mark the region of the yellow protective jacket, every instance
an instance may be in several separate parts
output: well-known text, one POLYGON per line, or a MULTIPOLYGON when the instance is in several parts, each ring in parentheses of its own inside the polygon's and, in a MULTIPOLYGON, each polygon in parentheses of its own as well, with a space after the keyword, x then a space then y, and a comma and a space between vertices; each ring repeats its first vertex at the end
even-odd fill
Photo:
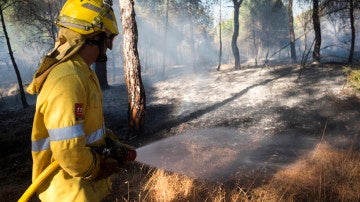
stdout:
POLYGON ((32 177, 34 181, 38 176, 51 162, 55 160, 59 163, 60 167, 56 172, 47 179, 37 192, 42 201, 60 202, 89 201, 99 201, 107 195, 111 187, 109 179, 97 180, 92 180, 100 172, 100 157, 89 148, 93 146, 105 145, 105 130, 102 106, 102 93, 96 75, 78 54, 75 54, 67 60, 55 65, 42 80, 38 80, 37 83, 42 88, 38 88, 38 94, 31 138, 32 144, 33 172, 32 177))

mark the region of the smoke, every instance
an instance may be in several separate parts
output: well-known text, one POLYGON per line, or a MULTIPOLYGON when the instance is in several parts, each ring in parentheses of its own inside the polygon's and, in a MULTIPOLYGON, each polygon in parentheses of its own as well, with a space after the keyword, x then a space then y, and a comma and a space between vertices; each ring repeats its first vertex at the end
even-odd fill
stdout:
POLYGON ((213 64, 217 57, 217 51, 214 46, 212 32, 208 32, 212 27, 212 23, 205 14, 198 18, 195 13, 183 4, 180 4, 181 8, 171 7, 175 5, 170 4, 168 11, 168 16, 166 19, 166 8, 160 4, 155 8, 148 7, 147 3, 138 3, 136 7, 138 31, 139 31, 139 41, 138 45, 143 72, 151 74, 166 74, 169 69, 173 67, 181 68, 195 71, 205 66, 208 67, 213 64))
MULTIPOLYGON (((182 75, 186 73, 196 73, 200 70, 214 68, 218 61, 219 54, 218 23, 219 18, 218 11, 212 12, 203 7, 199 6, 198 10, 192 10, 183 3, 175 4, 180 7, 169 6, 168 26, 166 26, 165 5, 150 1, 137 1, 135 7, 139 38, 138 39, 138 47, 143 76, 146 79, 157 81, 176 69, 177 75, 182 75)), ((24 84, 29 83, 35 70, 46 52, 51 48, 49 44, 26 43, 31 39, 9 23, 8 30, 15 58, 24 84)), ((345 24, 339 21, 322 20, 322 55, 324 59, 333 60, 347 60, 349 45, 350 34, 348 26, 343 29, 340 25, 345 24)), ((283 45, 288 43, 287 36, 287 25, 285 21, 280 27, 284 34, 279 36, 283 41, 276 40, 267 47, 255 49, 254 42, 258 45, 265 44, 253 40, 254 38, 259 39, 258 35, 252 35, 251 27, 241 22, 240 33, 238 42, 241 61, 252 65, 255 57, 260 57, 258 61, 277 52, 283 45)), ((113 8, 118 19, 118 26, 121 33, 115 38, 113 51, 108 51, 109 60, 107 64, 109 84, 120 83, 124 81, 123 70, 121 25, 120 20, 119 1, 114 1, 113 8)), ((0 37, 0 80, 0 93, 7 95, 9 90, 17 80, 9 55, 4 37, 0 37)), ((232 26, 231 19, 233 9, 227 5, 223 5, 222 39, 223 45, 222 64, 232 63, 233 59, 231 45, 232 26)), ((313 39, 313 33, 309 32, 306 42, 302 36, 295 44, 299 60, 304 53, 305 44, 310 45, 313 39)), ((271 59, 289 58, 289 49, 285 48, 271 59)), ((303 28, 301 24, 295 24, 297 38, 303 34, 303 28)), ((355 43, 355 58, 359 59, 359 44, 355 43)), ((272 22, 278 22, 266 15, 264 19, 258 21, 270 20, 272 22)), ((242 11, 240 18, 250 20, 252 16, 246 17, 242 11)), ((266 33, 261 28, 258 33, 266 33)), ((265 39, 272 39, 275 37, 265 37, 265 39)), ((357 20, 356 28, 360 24, 357 20)), ((359 29, 355 35, 359 36, 359 29)), ((4 34, 0 30, 0 35, 4 34)), ((263 24, 270 25, 268 22, 263 24)), ((309 26, 308 30, 313 29, 309 26)), ((269 33, 273 36, 278 35, 269 33)))

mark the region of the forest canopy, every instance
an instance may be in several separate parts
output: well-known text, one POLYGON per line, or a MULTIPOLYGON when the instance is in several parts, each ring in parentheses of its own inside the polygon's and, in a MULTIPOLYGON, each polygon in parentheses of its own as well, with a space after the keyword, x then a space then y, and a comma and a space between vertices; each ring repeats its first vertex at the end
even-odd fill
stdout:
MULTIPOLYGON (((231 45, 234 29, 233 1, 205 0, 201 1, 191 0, 184 1, 168 0, 144 1, 139 0, 135 2, 136 17, 139 33, 138 48, 143 72, 166 73, 166 67, 178 65, 194 69, 215 66, 218 60, 219 48, 219 30, 221 25, 222 43, 222 63, 229 64, 234 62, 231 45)), ((290 1, 272 0, 244 0, 240 6, 239 19, 239 35, 237 42, 239 49, 241 63, 252 65, 261 64, 268 60, 289 61, 290 55, 288 6, 290 1)), ((1 7, 3 11, 15 57, 19 64, 20 71, 26 83, 30 81, 31 77, 43 55, 50 50, 56 38, 57 28, 53 23, 64 1, 46 0, 1 0, 1 7)), ((359 36, 359 5, 358 1, 354 1, 353 10, 354 16, 354 28, 351 27, 349 12, 349 1, 331 0, 321 0, 320 5, 322 42, 321 47, 322 60, 346 61, 348 57, 351 43, 351 30, 355 30, 355 36, 359 36)), ((294 2, 294 27, 296 40, 294 44, 298 57, 297 62, 304 60, 304 56, 311 50, 314 38, 311 15, 312 9, 312 1, 299 0, 294 2)), ((109 53, 108 74, 111 83, 119 82, 122 73, 121 34, 116 38, 114 50, 109 53)), ((7 52, 5 39, 1 37, 0 60, 2 80, 15 79, 7 52)), ((359 57, 359 43, 355 43, 353 56, 356 62, 359 57)), ((119 18, 119 1, 114 1, 114 10, 119 18)), ((311 56, 305 60, 311 62, 311 56)), ((118 19, 119 29, 121 26, 118 19)), ((0 31, 1 36, 4 32, 0 31)))

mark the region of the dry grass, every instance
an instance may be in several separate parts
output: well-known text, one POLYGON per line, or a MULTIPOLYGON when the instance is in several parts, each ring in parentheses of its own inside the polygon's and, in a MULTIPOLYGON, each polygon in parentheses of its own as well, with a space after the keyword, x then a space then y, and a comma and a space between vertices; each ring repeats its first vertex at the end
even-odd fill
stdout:
POLYGON ((347 81, 350 86, 357 91, 360 91, 360 70, 352 70, 349 68, 345 68, 345 70, 344 71, 348 73, 347 81))
POLYGON ((165 171, 161 170, 155 170, 150 178, 147 182, 143 187, 142 192, 147 194, 141 201, 161 201, 165 202, 172 201, 211 201, 215 202, 220 201, 228 201, 229 199, 232 201, 240 201, 244 196, 244 192, 237 189, 234 191, 230 191, 228 196, 228 191, 221 185, 216 185, 207 183, 203 181, 195 180, 185 176, 179 174, 169 173, 165 171))
POLYGON ((245 190, 240 187, 234 187, 230 189, 222 184, 210 184, 206 182, 195 180, 179 174, 169 173, 162 170, 154 170, 149 173, 149 178, 143 185, 141 191, 142 198, 137 201, 160 201, 164 202, 177 201, 203 201, 216 202, 229 201, 233 202, 242 201, 360 201, 360 155, 358 151, 353 148, 339 150, 332 147, 323 140, 313 151, 286 168, 277 172, 267 183, 260 186, 245 190))
POLYGON ((276 173, 270 183, 261 187, 254 189, 253 192, 254 199, 259 199, 267 201, 360 201, 360 154, 352 149, 346 150, 338 150, 331 147, 325 142, 321 142, 313 152, 308 156, 298 161, 289 167, 276 173))
POLYGON ((143 187, 147 194, 145 195, 144 200, 149 201, 171 201, 188 198, 191 193, 193 189, 194 185, 194 180, 187 177, 179 174, 170 174, 162 170, 155 170, 154 172, 147 182, 143 187))
MULTIPOLYGON (((123 197, 123 201, 158 201, 165 202, 180 201, 235 202, 242 201, 246 202, 251 201, 352 201, 360 201, 360 148, 359 139, 357 135, 348 148, 335 148, 323 139, 313 150, 287 167, 279 170, 267 180, 262 180, 264 183, 260 185, 256 184, 246 188, 239 186, 244 179, 236 179, 233 181, 240 182, 231 185, 225 184, 216 184, 189 178, 180 174, 176 174, 156 169, 149 172, 141 180, 137 179, 131 184, 140 184, 140 186, 134 195, 139 197, 129 197, 129 192, 126 199, 123 197)), ((354 76, 348 78, 348 83, 343 90, 344 95, 353 99, 358 99, 359 90, 355 87, 359 85, 359 78, 358 73, 354 76)), ((338 108, 343 108, 350 103, 341 99, 337 100, 338 108)), ((254 173, 253 179, 264 177, 261 173, 254 173)))

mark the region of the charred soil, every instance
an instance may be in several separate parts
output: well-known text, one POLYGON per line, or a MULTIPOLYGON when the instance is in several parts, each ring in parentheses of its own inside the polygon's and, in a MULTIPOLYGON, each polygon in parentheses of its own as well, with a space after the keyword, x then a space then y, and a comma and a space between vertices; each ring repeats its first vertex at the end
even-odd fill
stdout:
MULTIPOLYGON (((296 65, 279 66, 259 68, 251 67, 236 71, 229 68, 219 71, 213 70, 184 71, 184 67, 174 67, 167 70, 165 78, 157 79, 150 75, 144 74, 143 79, 147 97, 146 132, 143 136, 127 138, 127 98, 126 87, 124 83, 113 85, 103 93, 106 126, 114 131, 125 142, 138 148, 156 141, 192 131, 221 128, 226 128, 251 134, 249 149, 250 160, 261 164, 260 168, 255 166, 248 167, 244 166, 240 173, 235 174, 222 183, 225 187, 232 188, 236 186, 256 188, 260 186, 281 169, 292 164, 305 153, 312 150, 321 141, 325 141, 334 148, 345 149, 351 146, 355 150, 359 150, 359 141, 357 137, 360 130, 360 99, 346 86, 346 77, 341 66, 337 65, 320 65, 315 67, 301 68, 296 65), (269 165, 264 171, 264 162, 269 165)), ((24 109, 20 107, 6 108, 1 104, 0 119, 0 150, 1 154, 0 173, 0 201, 16 201, 31 183, 31 168, 32 164, 30 136, 34 111, 34 106, 24 109)), ((156 169, 140 163, 134 163, 123 166, 119 173, 113 176, 113 185, 114 189, 107 201, 119 200, 124 201, 141 199, 142 188, 150 177, 149 171, 156 169)), ((209 187, 215 182, 208 182, 209 187)))

